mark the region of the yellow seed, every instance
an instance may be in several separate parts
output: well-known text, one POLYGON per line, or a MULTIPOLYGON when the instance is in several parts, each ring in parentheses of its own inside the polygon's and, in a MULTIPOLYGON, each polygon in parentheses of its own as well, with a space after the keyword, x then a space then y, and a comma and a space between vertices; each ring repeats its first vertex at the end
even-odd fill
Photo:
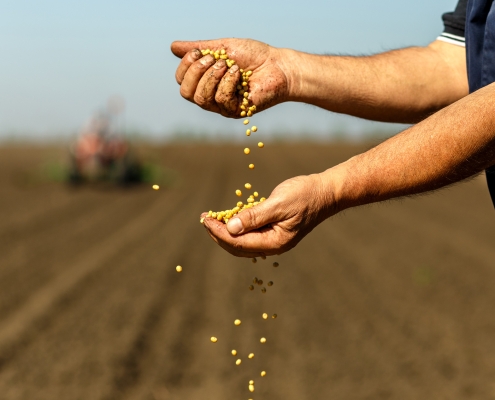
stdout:
POLYGON ((263 287, 261 290, 262 293, 266 293, 266 288, 263 287))
POLYGON ((228 56, 227 58, 227 55, 220 55, 219 58, 225 60, 227 60, 228 56))
POLYGON ((208 213, 208 217, 211 217, 213 212, 213 211, 210 210, 208 213))
POLYGON ((248 356, 249 360, 250 359, 254 358, 254 353, 250 353, 248 356))
POLYGON ((263 148, 264 146, 263 142, 259 142, 258 145, 259 148, 263 148))
POLYGON ((241 117, 245 117, 246 116, 246 112, 245 111, 241 111, 240 115, 241 117))
MULTIPOLYGON (((246 92, 243 93, 243 97, 246 98, 248 98, 249 94, 250 93, 246 91, 246 92)), ((250 115, 251 111, 248 111, 247 114, 248 116, 252 116, 250 115)))
MULTIPOLYGON (((263 259, 261 260, 266 260, 266 256, 264 255, 260 257, 263 259)), ((255 196, 257 196, 257 192, 255 192, 255 196)))
POLYGON ((220 57, 221 56, 217 53, 214 53, 214 57, 217 61, 220 57))
POLYGON ((236 361, 236 365, 240 365, 242 361, 241 359, 237 359, 236 361))
POLYGON ((235 194, 240 197, 242 194, 241 190, 237 190, 236 189, 235 194))
POLYGON ((247 98, 243 98, 242 103, 242 104, 247 105, 248 105, 249 101, 247 98))
POLYGON ((253 283, 256 284, 257 284, 258 280, 258 278, 256 277, 253 278, 253 283))
POLYGON ((244 151, 244 152, 247 156, 250 152, 250 149, 249 148, 245 148, 244 151))
POLYGON ((245 126, 246 125, 249 123, 249 119, 245 119, 243 122, 245 126))
POLYGON ((250 197, 250 198, 247 199, 247 202, 250 203, 254 203, 254 199, 250 197))
POLYGON ((257 126, 254 126, 251 128, 252 132, 256 132, 257 130, 257 126))
POLYGON ((249 288, 249 290, 252 290, 250 291, 254 290, 254 286, 252 285, 250 285, 249 288))
POLYGON ((243 203, 240 201, 238 202, 237 203, 237 207, 242 207, 243 203))
POLYGON ((255 168, 254 164, 249 164, 249 169, 254 169, 255 168))
POLYGON ((248 77, 252 75, 252 71, 250 70, 246 72, 246 76, 248 77))
POLYGON ((242 84, 243 87, 245 87, 249 84, 245 81, 243 81, 242 84))
POLYGON ((182 272, 182 266, 178 265, 177 267, 176 265, 176 271, 178 272, 182 272))
POLYGON ((268 286, 272 286, 273 285, 273 281, 269 281, 267 284, 268 286))
POLYGON ((244 70, 242 69, 238 70, 241 72, 239 73, 244 73, 244 70))
POLYGON ((206 218, 202 217, 200 220, 200 223, 203 224, 204 223, 204 219, 206 218))
MULTIPOLYGON (((253 197, 258 197, 259 196, 258 192, 255 191, 253 194, 253 197)), ((266 260, 266 257, 265 258, 266 260)))
POLYGON ((238 355, 237 354, 237 352, 235 349, 231 351, 231 354, 234 356, 238 355))
POLYGON ((225 55, 226 53, 225 49, 221 49, 220 52, 221 55, 225 55))
POLYGON ((264 344, 264 342, 265 344, 267 340, 266 339, 266 338, 262 337, 260 340, 260 343, 264 344))
POLYGON ((246 136, 250 136, 251 134, 251 132, 248 128, 246 131, 246 136))
POLYGON ((238 326, 241 324, 241 320, 237 319, 234 321, 234 323, 237 327, 238 326))
POLYGON ((215 53, 212 49, 211 51, 210 49, 209 54, 214 55, 215 53))
POLYGON ((249 385, 249 390, 250 392, 254 392, 255 388, 254 389, 254 385, 249 385))
POLYGON ((273 314, 272 317, 274 319, 278 318, 277 317, 277 314, 273 314))
POLYGON ((252 116, 252 111, 251 110, 247 111, 247 114, 246 114, 248 117, 252 116))
POLYGON ((246 106, 243 104, 240 106, 241 110, 246 110, 246 106))
POLYGON ((159 190, 160 186, 159 188, 159 185, 156 185, 156 184, 151 187, 155 190, 159 190))
POLYGON ((254 380, 250 380, 249 383, 249 385, 254 385, 254 380))
POLYGON ((252 185, 249 183, 247 183, 243 186, 245 186, 245 188, 249 190, 250 188, 251 190, 252 185))
POLYGON ((279 265, 279 263, 278 262, 274 262, 273 265, 273 267, 278 267, 279 265))
POLYGON ((262 371, 260 375, 261 375, 261 377, 267 376, 266 375, 266 371, 262 371))
POLYGON ((211 216, 212 218, 216 218, 217 217, 217 213, 215 212, 213 212, 211 216))
POLYGON ((257 282, 257 284, 261 286, 263 284, 263 280, 259 279, 257 282))
POLYGON ((263 319, 267 319, 268 318, 268 314, 267 313, 263 313, 262 316, 263 319))
POLYGON ((211 342, 216 343, 218 339, 215 337, 211 337, 210 341, 211 339, 211 342))
POLYGON ((260 200, 260 202, 262 202, 266 200, 266 198, 265 197, 261 197, 260 200))
POLYGON ((256 263, 257 261, 257 259, 256 258, 252 258, 252 263, 256 263))

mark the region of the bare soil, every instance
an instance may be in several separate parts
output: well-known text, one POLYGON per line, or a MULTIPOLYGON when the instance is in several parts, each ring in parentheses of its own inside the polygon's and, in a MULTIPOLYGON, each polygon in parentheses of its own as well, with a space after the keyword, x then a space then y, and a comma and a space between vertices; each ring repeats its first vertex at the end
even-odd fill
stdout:
POLYGON ((298 399, 495 399, 495 214, 482 176, 435 194, 350 210, 323 223, 290 253, 253 264, 250 260, 234 258, 213 244, 198 221, 202 210, 231 208, 237 200, 233 192, 248 180, 266 197, 277 183, 291 176, 321 171, 365 149, 364 145, 270 145, 245 157, 240 146, 179 145, 142 149, 142 153, 176 172, 173 186, 156 191, 147 186, 127 189, 87 187, 76 189, 35 177, 40 164, 46 159, 63 157, 63 148, 13 146, 0 148, 0 399, 159 399, 298 399), (265 294, 247 289, 254 276, 276 282, 265 294), (237 367, 231 349, 237 350, 243 363, 237 367), (278 319, 262 320, 261 313, 278 314, 278 319), (248 392, 248 380, 255 379, 255 394, 248 392), (250 171, 247 166, 253 159, 257 169, 250 171), (179 275, 174 269, 179 263, 184 269, 179 275), (268 339, 266 345, 258 342, 262 335, 268 339), (276 269, 270 266, 275 259, 281 266, 276 269), (233 326, 236 318, 243 320, 241 326, 233 326), (219 338, 215 345, 210 342, 211 335, 219 338), (249 352, 255 352, 255 359, 246 359, 249 352), (268 376, 260 378, 260 370, 266 370, 268 376))

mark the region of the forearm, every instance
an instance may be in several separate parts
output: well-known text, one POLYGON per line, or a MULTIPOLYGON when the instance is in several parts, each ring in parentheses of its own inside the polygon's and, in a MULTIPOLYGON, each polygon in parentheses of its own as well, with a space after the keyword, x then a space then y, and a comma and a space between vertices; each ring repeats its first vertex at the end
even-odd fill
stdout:
POLYGON ((440 111, 409 129, 386 141, 374 148, 322 173, 321 177, 325 193, 326 205, 336 204, 337 211, 351 207, 424 192, 437 189, 469 177, 495 164, 495 84, 492 84, 440 111))
POLYGON ((417 122, 468 94, 464 48, 437 41, 426 47, 416 47, 392 51, 376 55, 363 57, 331 56, 312 55, 281 48, 283 69, 288 71, 289 91, 289 101, 297 101, 312 104, 328 110, 373 120, 408 123, 417 122))

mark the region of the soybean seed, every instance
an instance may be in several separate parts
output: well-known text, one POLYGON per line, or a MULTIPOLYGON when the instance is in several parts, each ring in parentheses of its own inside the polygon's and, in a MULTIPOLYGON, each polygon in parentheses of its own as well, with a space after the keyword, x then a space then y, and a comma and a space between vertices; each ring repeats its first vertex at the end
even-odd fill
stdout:
POLYGON ((259 142, 258 145, 259 148, 263 148, 264 146, 263 142, 259 142))
POLYGON ((248 168, 249 166, 249 169, 254 169, 255 168, 254 164, 249 164, 248 168))
POLYGON ((250 291, 254 290, 254 286, 252 285, 250 285, 249 288, 249 290, 252 290, 250 291))
POLYGON ((250 149, 249 148, 245 148, 244 151, 244 152, 247 156, 250 152, 250 149))
POLYGON ((262 293, 266 293, 266 288, 263 287, 261 290, 262 293))
POLYGON ((156 184, 152 186, 152 189, 155 190, 159 190, 160 186, 159 188, 159 185, 156 184))
POLYGON ((235 191, 236 195, 240 197, 242 194, 241 190, 237 190, 235 191))
POLYGON ((177 267, 176 265, 176 271, 180 273, 181 271, 182 273, 182 266, 178 265, 177 267))
POLYGON ((256 263, 257 261, 257 259, 256 258, 252 258, 252 263, 256 263))
POLYGON ((249 119, 245 119, 243 122, 245 126, 246 125, 249 123, 249 119))
POLYGON ((269 281, 267 284, 268 286, 272 286, 273 285, 273 281, 269 281))
MULTIPOLYGON (((262 255, 264 256, 261 256, 262 260, 266 260, 266 256, 262 255)), ((256 193, 256 192, 255 191, 255 193, 256 193)))
POLYGON ((253 278, 253 283, 256 284, 257 284, 258 280, 258 278, 256 277, 253 278))
POLYGON ((261 377, 262 377, 266 376, 266 371, 261 371, 261 375, 260 373, 261 377))
POLYGON ((249 385, 249 390, 250 392, 254 392, 255 388, 254 389, 254 385, 249 385))
POLYGON ((237 352, 234 348, 231 352, 231 353, 234 357, 237 353, 237 352))
MULTIPOLYGON (((255 191, 253 194, 253 198, 254 196, 255 198, 259 196, 258 192, 255 191)), ((265 258, 266 260, 266 257, 265 258)))
POLYGON ((259 279, 257 282, 257 284, 261 286, 263 284, 263 280, 259 279))
POLYGON ((249 190, 250 188, 251 190, 252 185, 249 183, 247 183, 243 186, 245 186, 245 188, 249 190))
POLYGON ((236 365, 240 365, 242 361, 241 359, 237 359, 236 361, 236 365))
POLYGON ((267 340, 266 339, 266 338, 262 337, 260 340, 260 343, 264 344, 264 342, 265 344, 267 340))
POLYGON ((249 360, 250 359, 254 358, 254 353, 250 353, 248 356, 249 360))
POLYGON ((248 129, 246 131, 246 136, 250 136, 251 135, 251 131, 252 130, 248 129))
POLYGON ((266 320, 268 318, 268 314, 267 313, 263 313, 262 316, 262 318, 266 320))
POLYGON ((236 325, 237 326, 241 325, 241 320, 237 319, 234 321, 235 326, 236 325))
POLYGON ((250 380, 249 383, 249 385, 254 385, 254 380, 250 380))
POLYGON ((273 267, 278 267, 279 265, 279 263, 278 262, 274 262, 273 265, 273 267))
POLYGON ((277 317, 277 314, 273 314, 272 317, 274 319, 278 318, 277 317))
MULTIPOLYGON (((252 116, 252 111, 250 110, 248 110, 246 114, 248 117, 252 116)), ((246 95, 245 97, 247 97, 246 95)))
POLYGON ((245 117, 246 116, 246 112, 245 111, 241 111, 240 115, 241 117, 245 117))
POLYGON ((254 126, 251 128, 252 132, 256 132, 257 130, 257 126, 254 126))
POLYGON ((211 339, 211 342, 216 343, 218 339, 215 337, 211 337, 210 341, 211 339))

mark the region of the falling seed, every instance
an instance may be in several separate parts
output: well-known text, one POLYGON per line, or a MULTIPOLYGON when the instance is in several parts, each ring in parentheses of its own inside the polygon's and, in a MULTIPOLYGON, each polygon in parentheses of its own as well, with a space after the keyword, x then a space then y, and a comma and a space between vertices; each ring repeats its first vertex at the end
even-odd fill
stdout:
MULTIPOLYGON (((261 258, 262 260, 266 260, 266 256, 262 255, 261 258)), ((257 197, 257 193, 255 191, 256 195, 255 193, 255 197, 257 197)))
POLYGON ((254 385, 254 380, 250 380, 249 383, 249 385, 254 385))
POLYGON ((273 285, 273 281, 269 281, 267 284, 268 286, 272 286, 273 285))
POLYGON ((237 354, 237 352, 235 349, 231 351, 231 354, 234 356, 238 355, 237 354))
POLYGON ((278 267, 279 265, 279 263, 278 262, 274 262, 273 265, 273 267, 278 267))
POLYGON ((178 265, 177 267, 176 265, 176 271, 178 272, 182 272, 182 266, 178 265))
POLYGON ((267 340, 266 339, 266 338, 262 337, 260 340, 260 343, 264 344, 264 342, 265 344, 267 340))
POLYGON ((237 359, 236 361, 236 365, 240 365, 242 361, 241 359, 237 359))
POLYGON ((215 337, 211 337, 210 341, 211 339, 211 342, 216 343, 218 339, 215 337))
POLYGON ((237 327, 238 326, 241 324, 241 320, 237 319, 234 321, 234 323, 237 327))
POLYGON ((263 283, 263 279, 262 281, 261 279, 257 281, 257 284, 261 286, 263 283))
POLYGON ((256 258, 252 258, 252 262, 255 263, 257 262, 257 259, 256 258))
POLYGON ((255 388, 254 389, 254 385, 249 385, 249 390, 250 392, 254 392, 255 388))
POLYGON ((258 283, 258 278, 256 277, 253 278, 253 283, 256 284, 258 283))
POLYGON ((277 314, 273 314, 272 317, 274 319, 278 318, 277 317, 277 314))
POLYGON ((266 371, 261 371, 261 375, 260 373, 261 377, 262 377, 266 376, 266 371))
POLYGON ((250 291, 254 290, 254 286, 252 285, 250 285, 249 288, 249 290, 252 290, 250 291))
POLYGON ((267 313, 263 313, 262 316, 263 319, 267 319, 268 318, 268 314, 267 313))
POLYGON ((266 289, 264 286, 261 290, 262 293, 266 293, 266 289))
POLYGON ((159 185, 156 185, 156 184, 151 187, 155 190, 159 190, 160 186, 159 188, 159 185))
POLYGON ((206 218, 202 217, 200 220, 200 223, 203 224, 204 223, 204 219, 206 218))
POLYGON ((250 353, 248 356, 249 360, 250 359, 254 358, 254 353, 250 353))

